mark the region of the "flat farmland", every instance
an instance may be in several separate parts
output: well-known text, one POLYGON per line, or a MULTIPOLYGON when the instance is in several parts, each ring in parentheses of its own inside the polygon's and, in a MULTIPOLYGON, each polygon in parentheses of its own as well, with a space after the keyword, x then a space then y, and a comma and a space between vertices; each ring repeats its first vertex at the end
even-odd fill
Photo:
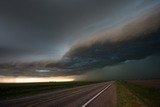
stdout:
POLYGON ((160 107, 160 80, 133 80, 131 81, 132 80, 126 81, 122 82, 122 84, 132 93, 138 98, 142 100, 141 101, 149 107, 160 107))
POLYGON ((51 92, 52 91, 61 90, 63 89, 76 87, 86 85, 97 83, 100 83, 96 81, 89 82, 85 82, 75 81, 73 82, 54 82, 38 83, 0 83, 0 100, 12 99, 15 98, 27 96, 35 94, 51 92))
POLYGON ((160 89, 160 80, 130 80, 127 82, 131 83, 142 86, 151 88, 160 89))

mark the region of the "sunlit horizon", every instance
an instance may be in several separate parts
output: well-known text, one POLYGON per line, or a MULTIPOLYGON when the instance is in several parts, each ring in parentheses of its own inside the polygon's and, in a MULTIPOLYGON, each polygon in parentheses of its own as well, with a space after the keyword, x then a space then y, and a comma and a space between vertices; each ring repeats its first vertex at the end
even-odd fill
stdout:
POLYGON ((36 82, 34 83, 39 82, 68 82, 76 80, 72 77, 61 77, 63 76, 55 77, 27 77, 21 76, 17 77, 9 76, 0 76, 0 83, 32 83, 36 82))

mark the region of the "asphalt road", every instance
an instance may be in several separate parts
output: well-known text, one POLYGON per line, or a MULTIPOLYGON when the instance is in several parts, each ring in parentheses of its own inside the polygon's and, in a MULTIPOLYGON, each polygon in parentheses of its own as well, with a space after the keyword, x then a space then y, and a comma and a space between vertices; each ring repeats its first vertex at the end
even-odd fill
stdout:
POLYGON ((0 107, 114 107, 115 105, 115 85, 113 81, 109 82, 107 82, 94 84, 83 86, 77 87, 75 88, 58 91, 47 93, 36 95, 26 97, 17 99, 9 100, 0 102, 0 107))

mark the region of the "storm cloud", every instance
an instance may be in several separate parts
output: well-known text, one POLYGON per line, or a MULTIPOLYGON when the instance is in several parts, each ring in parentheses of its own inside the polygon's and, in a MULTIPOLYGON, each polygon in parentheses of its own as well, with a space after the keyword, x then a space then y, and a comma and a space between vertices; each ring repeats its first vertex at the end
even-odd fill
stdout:
POLYGON ((145 58, 150 55, 159 53, 160 51, 160 14, 159 7, 148 12, 141 16, 137 17, 129 22, 123 24, 115 28, 113 28, 109 31, 95 36, 88 40, 84 42, 77 44, 70 49, 63 57, 60 61, 54 65, 55 64, 49 64, 50 67, 55 66, 62 68, 78 70, 83 70, 97 68, 101 68, 106 66, 110 66, 124 62, 128 60, 137 60, 145 58))
MULTIPOLYGON (((145 74, 145 69, 140 72, 141 67, 146 69, 145 65, 150 68, 146 77, 150 74, 154 72, 158 74, 159 67, 160 41, 160 0, 85 0, 13 0, 1 0, 0 3, 0 70, 0 76, 40 76, 44 77, 51 76, 57 76, 84 75, 88 76, 93 74, 96 75, 101 72, 99 78, 109 78, 109 76, 102 76, 103 74, 107 74, 111 75, 118 72, 123 72, 123 69, 117 70, 121 65, 125 68, 133 68, 137 66, 137 63, 147 61, 144 59, 150 58, 148 63, 140 63, 139 70, 137 69, 129 71, 130 74, 136 73, 140 75, 145 74), (156 66, 153 63, 156 59, 158 60, 156 66), (131 60, 135 63, 128 64, 131 60), (156 70, 151 71, 155 67, 156 70), (112 71, 108 69, 113 68, 112 71)), ((116 77, 114 74, 112 78, 116 77)))

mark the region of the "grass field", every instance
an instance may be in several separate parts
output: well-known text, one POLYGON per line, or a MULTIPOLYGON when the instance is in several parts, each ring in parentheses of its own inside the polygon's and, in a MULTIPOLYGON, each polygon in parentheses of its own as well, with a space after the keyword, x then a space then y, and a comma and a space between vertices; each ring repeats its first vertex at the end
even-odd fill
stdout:
MULTIPOLYGON (((134 95, 142 101, 149 107, 160 107, 160 89, 159 89, 148 87, 143 86, 127 82, 122 81, 118 83, 122 86, 120 87, 124 87, 128 90, 134 95)), ((122 91, 118 93, 120 93, 125 92, 124 88, 123 90, 120 90, 122 91)))
POLYGON ((137 97, 132 93, 131 93, 129 89, 124 86, 121 82, 117 82, 117 107, 146 107, 146 105, 137 97))
POLYGON ((52 91, 58 90, 62 89, 75 87, 85 85, 96 83, 98 82, 50 82, 48 83, 1 83, 0 86, 0 100, 2 100, 14 98, 30 95, 41 93, 52 91))

